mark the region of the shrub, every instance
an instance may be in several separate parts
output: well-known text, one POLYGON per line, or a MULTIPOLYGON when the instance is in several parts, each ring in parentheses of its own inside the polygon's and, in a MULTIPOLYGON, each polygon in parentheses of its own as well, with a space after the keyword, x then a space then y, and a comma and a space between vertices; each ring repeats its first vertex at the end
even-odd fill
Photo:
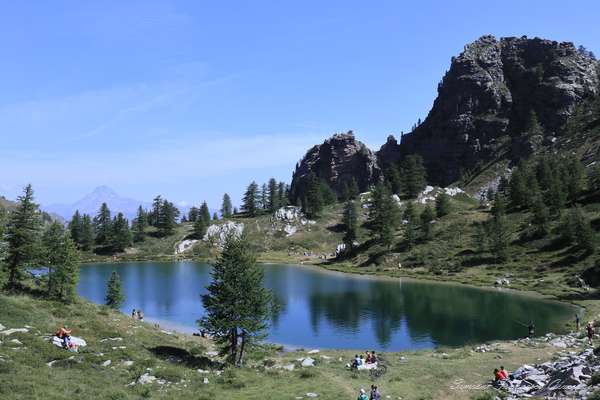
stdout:
POLYGON ((299 377, 302 379, 308 379, 316 377, 317 373, 313 370, 308 369, 304 369, 300 371, 299 377))

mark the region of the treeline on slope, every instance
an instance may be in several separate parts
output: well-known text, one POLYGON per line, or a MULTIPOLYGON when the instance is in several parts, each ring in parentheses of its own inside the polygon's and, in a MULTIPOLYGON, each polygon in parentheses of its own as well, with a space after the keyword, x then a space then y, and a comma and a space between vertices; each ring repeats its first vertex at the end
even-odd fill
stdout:
POLYGON ((247 187, 242 200, 242 211, 246 217, 253 217, 266 212, 274 212, 281 207, 287 206, 289 203, 288 199, 289 195, 289 186, 284 182, 278 182, 272 177, 268 182, 263 184, 259 187, 256 181, 252 181, 247 187))

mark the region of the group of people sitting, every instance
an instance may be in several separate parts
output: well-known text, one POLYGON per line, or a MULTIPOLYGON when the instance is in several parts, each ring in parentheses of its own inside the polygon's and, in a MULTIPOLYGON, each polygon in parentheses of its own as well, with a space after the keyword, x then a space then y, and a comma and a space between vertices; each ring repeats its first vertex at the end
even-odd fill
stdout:
POLYGON ((505 370, 504 366, 500 366, 500 369, 494 369, 494 382, 498 382, 503 380, 508 379, 509 376, 507 371, 505 370))
POLYGON ((137 309, 133 309, 131 315, 133 319, 143 321, 144 319, 144 314, 142 310, 141 309, 135 310, 137 309))
POLYGON ((365 388, 361 388, 360 391, 359 395, 357 400, 379 400, 381 399, 381 395, 376 385, 371 385, 371 388, 369 396, 367 396, 365 388))
POLYGON ((378 359, 376 355, 375 351, 366 351, 366 356, 360 355, 355 355, 354 359, 351 364, 346 365, 352 369, 369 369, 376 368, 378 359))

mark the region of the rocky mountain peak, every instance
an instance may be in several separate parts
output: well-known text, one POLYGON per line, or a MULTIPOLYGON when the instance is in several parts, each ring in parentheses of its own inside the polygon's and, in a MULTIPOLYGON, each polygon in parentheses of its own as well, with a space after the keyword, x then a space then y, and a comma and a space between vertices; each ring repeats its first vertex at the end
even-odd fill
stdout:
POLYGON ((311 172, 328 185, 339 195, 341 195, 345 184, 349 183, 354 178, 357 182, 360 190, 366 190, 370 184, 381 177, 381 172, 375 154, 363 143, 357 140, 351 130, 345 133, 338 133, 325 140, 321 145, 317 145, 308 150, 303 159, 299 161, 293 174, 291 186, 291 194, 294 201, 302 196, 307 179, 311 172))

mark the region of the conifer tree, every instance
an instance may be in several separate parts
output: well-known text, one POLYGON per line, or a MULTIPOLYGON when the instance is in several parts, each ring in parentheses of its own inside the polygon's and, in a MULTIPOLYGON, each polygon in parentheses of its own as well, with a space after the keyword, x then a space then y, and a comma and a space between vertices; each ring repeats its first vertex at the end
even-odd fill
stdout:
POLYGON ((80 247, 82 251, 88 251, 92 250, 94 243, 94 229, 91 217, 87 214, 83 214, 82 218, 81 231, 81 236, 80 247))
POLYGON ((433 236, 433 230, 432 223, 435 218, 435 214, 431 206, 428 203, 420 215, 420 217, 422 236, 424 240, 430 240, 433 236))
POLYGON ((564 188, 563 183, 558 173, 553 173, 550 178, 550 183, 545 193, 545 197, 544 202, 548 207, 552 215, 560 215, 561 211, 565 206, 567 198, 567 192, 564 188))
POLYGON ((109 307, 113 309, 119 309, 125 301, 125 297, 123 293, 119 274, 115 271, 113 271, 109 280, 107 284, 107 290, 105 298, 105 304, 109 307))
POLYGON ((423 164, 423 158, 419 155, 409 155, 404 160, 402 164, 402 187, 405 193, 408 198, 416 198, 419 193, 426 187, 426 171, 423 164))
POLYGON ((237 207, 234 207, 233 211, 233 215, 235 215, 239 214, 239 211, 237 207))
POLYGON ((392 197, 388 187, 380 182, 374 188, 371 192, 371 200, 369 204, 369 209, 368 226, 376 240, 384 246, 390 248, 393 242, 395 231, 398 225, 398 206, 396 202, 392 197))
MULTIPOLYGON (((164 237, 165 236, 172 235, 177 224, 177 219, 179 215, 179 211, 174 204, 170 202, 165 199, 162 203, 159 213, 159 218, 157 226, 159 235, 164 237)), ((210 215, 209 220, 210 222, 210 215)))
POLYGON ((18 288, 21 282, 23 270, 36 260, 39 254, 39 246, 41 219, 38 206, 34 201, 33 189, 30 185, 26 185, 23 195, 19 196, 17 200, 18 204, 16 210, 11 213, 7 229, 6 237, 8 245, 8 252, 5 267, 8 272, 8 277, 7 288, 13 290, 18 288))
POLYGON ((270 179, 268 183, 268 208, 271 212, 275 212, 280 206, 279 198, 278 193, 278 186, 277 182, 274 178, 270 178, 270 179))
POLYGON ((112 223, 111 246, 113 252, 123 252, 125 248, 131 246, 132 237, 131 233, 129 229, 129 225, 128 221, 120 211, 112 223))
POLYGON ((160 219, 161 219, 161 213, 164 203, 162 197, 159 195, 153 199, 152 208, 151 212, 148 216, 148 224, 151 226, 158 227, 160 219))
POLYGON ((7 222, 8 220, 8 214, 4 207, 0 206, 0 265, 2 265, 7 253, 7 245, 5 239, 7 222))
POLYGON ((496 260, 502 262, 508 260, 508 250, 511 239, 511 233, 509 224, 506 215, 506 206, 504 198, 504 195, 496 193, 496 199, 492 208, 493 219, 490 221, 489 234, 492 254, 495 256, 496 260))
POLYGON ((211 223, 211 218, 209 208, 206 201, 203 201, 203 202, 200 208, 200 214, 199 216, 203 219, 206 226, 208 227, 211 223))
POLYGON ((250 217, 255 217, 257 214, 259 198, 258 188, 258 184, 253 181, 247 188, 243 198, 242 210, 250 217))
POLYGON ((563 226, 562 230, 563 239, 568 243, 574 243, 580 248, 585 250, 587 254, 591 254, 595 252, 596 243, 594 233, 589 220, 580 207, 574 207, 569 213, 563 226))
POLYGON ((191 222, 196 222, 196 221, 200 214, 200 212, 198 208, 194 206, 192 206, 189 211, 188 214, 188 221, 191 222))
POLYGON ((359 194, 359 189, 358 184, 355 178, 353 177, 352 177, 348 186, 348 199, 353 200, 357 199, 357 198, 359 194))
POLYGON ((577 200, 584 188, 585 182, 585 173, 584 168, 581 162, 577 158, 573 157, 568 161, 567 170, 568 175, 567 182, 568 199, 573 205, 577 200))
POLYGON ((390 166, 387 170, 385 174, 386 181, 390 187, 393 194, 402 195, 402 180, 399 169, 395 166, 390 166))
POLYGON ((97 215, 94 219, 95 239, 97 245, 102 246, 106 246, 110 245, 112 231, 111 226, 112 221, 111 218, 111 212, 106 203, 102 203, 101 207, 97 215))
POLYGON ((525 131, 527 135, 531 136, 542 135, 543 137, 544 132, 536 113, 533 109, 531 109, 528 118, 525 125, 525 131))
POLYGON ((498 191, 495 195, 494 200, 491 211, 494 218, 498 218, 501 216, 505 216, 507 211, 507 207, 506 200, 505 196, 499 192, 498 191))
POLYGON ((211 284, 207 287, 208 293, 202 296, 203 305, 207 315, 199 321, 199 325, 209 333, 221 348, 221 354, 227 355, 227 360, 238 365, 242 365, 248 345, 264 337, 268 322, 273 310, 273 300, 272 293, 263 287, 263 270, 257 266, 255 256, 244 232, 238 239, 233 235, 227 236, 223 250, 211 272, 211 284))
POLYGON ((136 218, 134 219, 132 228, 133 232, 133 240, 136 242, 142 242, 145 238, 145 231, 147 224, 147 218, 145 210, 144 210, 141 205, 138 208, 136 218))
POLYGON ((268 198, 269 196, 267 184, 262 184, 260 192, 260 208, 264 210, 269 208, 268 207, 268 198))
POLYGON ((337 196, 330 186, 326 183, 324 182, 320 182, 320 185, 321 197, 323 201, 323 205, 329 205, 334 204, 337 200, 337 196))
POLYGON ((51 297, 66 303, 74 301, 76 297, 76 287, 79 280, 79 256, 74 242, 70 237, 61 224, 54 222, 48 227, 44 233, 42 241, 43 246, 42 257, 43 261, 48 267, 48 295, 51 297))
POLYGON ((451 213, 451 207, 450 196, 443 191, 436 196, 435 204, 436 210, 436 214, 439 219, 451 213))
POLYGON ((533 213, 532 218, 532 223, 536 229, 536 233, 541 236, 546 236, 549 232, 550 215, 549 214, 548 209, 544 203, 541 195, 537 195, 534 200, 532 210, 533 213))
POLYGON ((81 216, 79 212, 79 210, 76 210, 71 220, 68 225, 68 228, 70 232, 71 238, 76 242, 74 243, 80 244, 81 240, 81 236, 82 222, 81 216))
POLYGON ((214 221, 218 221, 219 217, 218 219, 218 215, 215 211, 213 214, 212 220, 214 221))
POLYGON ((323 200, 323 195, 321 183, 320 181, 312 171, 307 178, 306 189, 305 198, 304 196, 303 212, 310 218, 318 218, 322 210, 324 201, 323 200))
POLYGON ((230 196, 226 193, 223 196, 221 211, 222 218, 227 219, 232 217, 232 204, 230 196))
POLYGON ((288 199, 285 182, 279 182, 278 187, 278 199, 279 207, 284 207, 288 205, 288 199))
POLYGON ((354 243, 357 239, 358 223, 358 208, 355 200, 348 200, 345 204, 344 208, 343 217, 343 221, 345 233, 343 238, 343 242, 345 246, 344 252, 349 254, 353 251, 354 243))
POLYGON ((205 223, 203 218, 197 218, 197 220, 195 221, 193 226, 194 236, 196 239, 201 240, 204 236, 205 235, 207 230, 207 226, 205 223))
POLYGON ((521 167, 518 167, 513 173, 510 180, 509 187, 510 187, 509 192, 511 206, 516 209, 519 209, 527 206, 528 190, 527 183, 527 179, 523 172, 521 167))
POLYGON ((593 191, 597 191, 600 190, 600 161, 596 161, 596 162, 593 167, 588 179, 588 185, 589 189, 593 191))
POLYGON ((407 248, 410 249, 414 246, 418 238, 419 216, 417 212, 414 204, 412 201, 408 201, 404 213, 403 217, 405 221, 404 228, 404 237, 407 248))

